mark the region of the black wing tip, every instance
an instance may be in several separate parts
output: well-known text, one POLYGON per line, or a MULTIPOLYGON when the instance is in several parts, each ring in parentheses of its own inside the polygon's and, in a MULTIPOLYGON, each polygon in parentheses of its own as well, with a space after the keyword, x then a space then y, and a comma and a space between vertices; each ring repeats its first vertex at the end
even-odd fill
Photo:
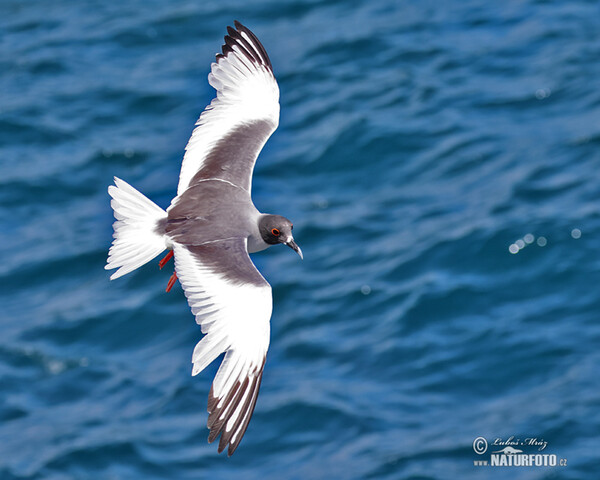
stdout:
POLYGON ((230 26, 227 26, 228 35, 224 37, 225 43, 222 47, 222 54, 216 54, 217 64, 222 58, 226 58, 229 53, 233 52, 233 46, 236 45, 246 57, 254 63, 264 66, 273 72, 271 61, 264 47, 253 32, 238 21, 234 20, 235 29, 230 26), (247 37, 251 39, 249 43, 241 34, 245 33, 247 37))
POLYGON ((214 396, 212 387, 209 394, 208 405, 209 417, 207 425, 210 430, 207 443, 211 444, 220 436, 217 452, 220 454, 227 448, 227 456, 231 457, 238 447, 241 441, 244 436, 255 408, 258 395, 260 388, 265 360, 263 360, 262 366, 257 372, 256 376, 251 380, 247 377, 243 383, 238 382, 235 386, 227 395, 221 408, 218 408, 219 399, 214 396), (233 412, 236 411, 243 397, 244 391, 249 388, 250 392, 241 409, 240 417, 230 431, 226 431, 225 428, 233 412), (223 411, 225 414, 222 420, 216 419, 223 411), (235 439, 232 439, 235 433, 235 439))

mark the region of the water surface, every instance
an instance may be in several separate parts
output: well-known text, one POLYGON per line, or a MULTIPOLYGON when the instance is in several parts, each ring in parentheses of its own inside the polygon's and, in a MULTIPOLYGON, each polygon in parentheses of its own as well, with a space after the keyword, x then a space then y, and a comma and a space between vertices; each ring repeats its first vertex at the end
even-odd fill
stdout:
POLYGON ((598 471, 600 262, 598 257, 600 140, 600 10, 596 1, 437 2, 297 0, 289 2, 180 1, 56 2, 4 0, 0 4, 0 426, 0 479, 290 479, 529 478, 591 478, 598 471), (206 77, 226 29, 237 18, 257 33, 270 54, 281 89, 281 123, 257 163, 252 194, 259 209, 292 218, 305 261, 281 246, 253 257, 274 290, 271 346, 256 411, 238 451, 230 460, 206 443, 206 400, 216 365, 192 379, 190 353, 201 336, 179 287, 163 293, 171 271, 159 271, 156 261, 113 283, 103 268, 111 238, 112 215, 106 188, 117 174, 166 208, 175 193, 183 150, 198 115, 214 95, 206 77), (545 451, 569 460, 567 468, 477 468, 472 443, 478 438, 535 437, 549 442, 545 451))

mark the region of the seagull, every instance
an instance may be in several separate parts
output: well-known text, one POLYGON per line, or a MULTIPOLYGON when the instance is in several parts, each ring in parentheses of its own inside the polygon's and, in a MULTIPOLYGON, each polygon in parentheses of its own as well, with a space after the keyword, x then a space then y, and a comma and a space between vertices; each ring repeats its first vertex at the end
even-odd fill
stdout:
POLYGON ((201 114, 187 146, 182 164, 176 196, 165 211, 123 180, 116 177, 108 189, 115 218, 113 239, 105 269, 119 269, 110 276, 111 281, 131 272, 167 250, 168 254, 158 263, 161 268, 173 257, 175 269, 167 285, 167 293, 179 279, 192 312, 204 335, 194 349, 192 375, 196 375, 223 353, 224 357, 213 382, 208 398, 208 442, 212 443, 220 435, 218 454, 228 447, 228 457, 235 452, 246 430, 255 407, 269 343, 272 306, 272 288, 251 261, 249 254, 280 244, 289 246, 302 257, 302 252, 292 236, 293 223, 283 216, 260 213, 251 200, 252 171, 260 151, 279 123, 279 90, 267 52, 254 33, 235 20, 235 28, 227 27, 228 34, 208 76, 209 84, 216 89, 217 95, 201 114))

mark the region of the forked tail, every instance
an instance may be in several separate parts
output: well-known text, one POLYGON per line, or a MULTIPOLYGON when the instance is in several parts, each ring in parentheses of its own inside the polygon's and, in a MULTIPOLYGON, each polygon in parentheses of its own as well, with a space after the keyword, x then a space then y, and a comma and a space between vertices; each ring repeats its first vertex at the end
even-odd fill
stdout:
POLYGON ((112 197, 111 204, 116 220, 113 225, 114 233, 114 239, 110 249, 105 269, 119 269, 111 275, 110 280, 118 278, 140 267, 154 258, 167 248, 165 235, 160 231, 160 221, 167 218, 167 213, 138 191, 122 180, 115 177, 115 185, 108 186, 108 193, 112 197))

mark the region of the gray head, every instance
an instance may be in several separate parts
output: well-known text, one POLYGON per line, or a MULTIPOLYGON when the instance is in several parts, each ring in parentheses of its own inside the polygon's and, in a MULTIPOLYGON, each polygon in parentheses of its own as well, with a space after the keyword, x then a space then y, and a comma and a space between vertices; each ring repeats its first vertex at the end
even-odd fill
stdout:
POLYGON ((263 240, 270 245, 275 245, 281 243, 288 246, 298 253, 301 258, 303 258, 302 251, 294 241, 292 233, 293 226, 292 222, 283 216, 275 215, 262 215, 259 221, 259 231, 263 240))

